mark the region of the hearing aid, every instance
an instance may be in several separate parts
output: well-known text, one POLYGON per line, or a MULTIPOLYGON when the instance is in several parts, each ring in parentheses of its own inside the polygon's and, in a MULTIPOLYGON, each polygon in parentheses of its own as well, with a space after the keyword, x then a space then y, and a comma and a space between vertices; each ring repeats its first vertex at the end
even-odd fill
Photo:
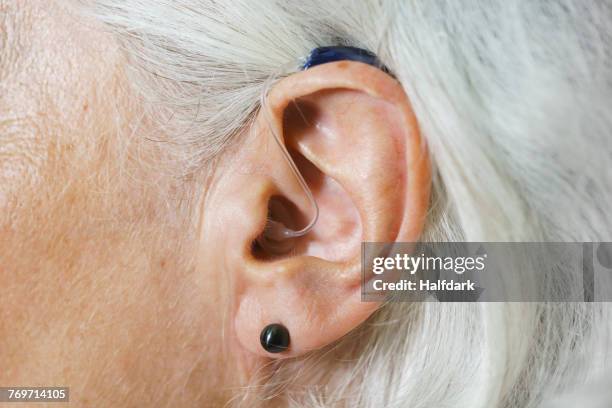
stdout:
MULTIPOLYGON (((257 237, 256 241, 261 248, 272 254, 282 254, 287 252, 293 247, 292 243, 293 239, 304 236, 312 230, 319 218, 319 208, 311 191, 294 161, 273 125, 268 111, 265 107, 265 98, 268 90, 264 90, 261 97, 261 107, 266 120, 277 144, 281 150, 285 159, 306 195, 314 211, 313 219, 301 230, 293 230, 280 221, 272 218, 269 211, 268 221, 261 234, 257 237)), ((306 70, 315 66, 327 63, 344 60, 356 61, 374 66, 390 74, 386 66, 379 60, 375 54, 367 50, 355 47, 345 46, 325 46, 313 49, 300 65, 300 70, 306 70)))

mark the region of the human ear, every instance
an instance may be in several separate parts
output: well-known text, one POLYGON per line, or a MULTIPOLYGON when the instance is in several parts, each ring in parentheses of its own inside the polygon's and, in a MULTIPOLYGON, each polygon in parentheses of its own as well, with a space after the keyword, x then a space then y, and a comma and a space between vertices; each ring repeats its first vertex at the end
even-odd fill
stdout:
POLYGON ((389 242, 418 240, 426 218, 431 180, 428 156, 408 99, 401 85, 393 78, 379 69, 359 62, 341 61, 317 66, 282 79, 269 92, 266 104, 258 114, 248 133, 234 150, 230 161, 220 169, 203 209, 203 249, 219 271, 231 275, 232 313, 233 333, 241 346, 259 356, 278 357, 296 356, 322 347, 338 339, 356 327, 375 311, 378 304, 361 301, 361 241, 389 242), (257 244, 257 238, 265 229, 270 217, 297 230, 309 222, 313 210, 295 175, 291 171, 274 139, 274 132, 279 136, 303 175, 320 209, 320 216, 314 228, 305 236, 288 240, 285 247, 271 253, 257 244), (261 329, 272 323, 280 323, 288 329, 291 340, 287 351, 270 355, 259 343, 261 329))

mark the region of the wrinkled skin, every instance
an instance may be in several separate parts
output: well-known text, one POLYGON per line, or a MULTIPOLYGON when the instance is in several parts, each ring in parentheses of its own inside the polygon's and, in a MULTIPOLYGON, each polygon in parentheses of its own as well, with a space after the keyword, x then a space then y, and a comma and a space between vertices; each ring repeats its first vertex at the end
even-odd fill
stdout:
POLYGON ((241 380, 240 371, 223 358, 219 314, 209 312, 219 307, 216 274, 203 280, 183 255, 190 250, 182 222, 167 225, 164 220, 186 217, 174 206, 180 183, 147 165, 160 154, 139 144, 133 134, 146 132, 148 124, 140 120, 142 107, 128 87, 122 57, 113 38, 52 2, 1 0, 0 5, 0 317, 0 386, 70 386, 72 406, 179 406, 184 405, 217 406, 228 398, 228 387, 241 380))

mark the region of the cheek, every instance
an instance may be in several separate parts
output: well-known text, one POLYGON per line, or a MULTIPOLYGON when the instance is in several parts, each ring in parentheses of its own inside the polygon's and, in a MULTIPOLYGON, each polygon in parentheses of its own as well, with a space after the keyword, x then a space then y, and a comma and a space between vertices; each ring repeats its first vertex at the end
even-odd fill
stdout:
POLYGON ((180 217, 168 208, 168 198, 179 189, 176 179, 160 180, 159 173, 149 174, 150 166, 140 166, 136 158, 150 165, 154 154, 138 143, 150 129, 146 123, 138 122, 136 135, 134 121, 142 117, 141 108, 128 93, 129 85, 121 69, 125 65, 112 40, 103 33, 89 31, 73 16, 68 16, 53 2, 9 2, 7 30, 14 41, 7 45, 10 58, 0 61, 0 319, 1 359, 0 384, 69 384, 76 405, 98 400, 112 406, 133 405, 163 405, 163 396, 173 396, 175 404, 225 392, 214 383, 227 380, 219 375, 210 376, 221 364, 220 313, 214 313, 221 303, 216 291, 216 281, 200 275, 184 262, 190 250, 183 229, 163 223, 180 217))
POLYGON ((4 6, 0 29, 6 41, 0 43, 0 136, 0 208, 3 214, 16 211, 23 191, 36 190, 41 184, 58 183, 60 179, 46 177, 45 172, 55 170, 49 168, 49 162, 75 162, 73 155, 89 141, 96 139, 83 130, 104 122, 105 110, 103 100, 112 100, 111 90, 115 89, 116 67, 119 56, 110 37, 89 30, 75 18, 55 3, 19 2, 9 2, 4 6))
MULTIPOLYGON (((123 98, 114 91, 120 78, 115 67, 119 57, 112 50, 110 38, 86 29, 74 15, 70 15, 55 3, 9 2, 2 23, 7 33, 3 53, 8 56, 0 65, 0 219, 0 258, 14 280, 38 270, 57 269, 60 276, 68 274, 77 262, 78 254, 87 253, 92 237, 100 236, 93 229, 82 226, 90 219, 104 217, 102 176, 97 175, 111 167, 105 162, 102 136, 118 132, 103 123, 114 123, 107 101, 114 100, 118 105, 123 98), (93 199, 92 191, 98 191, 98 199, 93 199), (98 44, 98 48, 90 48, 86 44, 98 44), (108 44, 105 53, 102 44, 108 44)), ((93 258, 101 251, 92 251, 93 258)))
MULTIPOLYGON (((206 310, 197 294, 181 292, 194 277, 175 263, 176 251, 152 241, 163 233, 152 233, 155 223, 146 221, 164 219, 156 210, 156 194, 119 181, 116 144, 111 138, 127 134, 123 128, 133 117, 126 101, 130 97, 118 91, 127 87, 118 69, 120 58, 111 39, 102 34, 89 31, 57 6, 57 2, 0 2, 3 15, 0 19, 0 32, 5 31, 10 43, 0 43, 0 143, 0 324, 1 384, 68 384, 78 405, 85 397, 109 402, 118 399, 127 400, 125 388, 136 393, 143 377, 153 384, 172 384, 169 377, 175 373, 187 373, 179 379, 183 385, 188 382, 189 371, 204 349, 202 320, 184 312, 206 310), (123 381, 124 389, 115 390, 117 381, 123 381)), ((164 235, 169 242, 178 242, 175 230, 164 235)), ((149 405, 143 395, 140 404, 149 405)))

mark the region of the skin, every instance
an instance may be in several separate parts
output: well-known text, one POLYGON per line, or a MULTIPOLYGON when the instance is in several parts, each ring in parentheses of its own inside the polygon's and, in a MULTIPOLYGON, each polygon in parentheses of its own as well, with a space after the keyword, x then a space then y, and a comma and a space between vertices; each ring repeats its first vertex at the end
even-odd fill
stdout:
MULTIPOLYGON (((134 406, 196 403, 207 407, 228 399, 230 393, 217 385, 230 386, 239 378, 229 378, 233 362, 222 356, 220 332, 209 328, 221 326, 220 315, 205 312, 219 306, 216 274, 198 287, 208 296, 194 295, 195 267, 184 264, 188 238, 183 228, 163 222, 171 215, 186 216, 175 209, 165 209, 163 196, 175 196, 176 182, 158 176, 137 162, 119 158, 137 153, 152 161, 158 153, 125 139, 142 108, 130 91, 123 68, 125 63, 112 37, 82 23, 56 4, 4 1, 0 3, 0 33, 4 31, 0 67, 0 272, 0 384, 4 386, 70 386, 72 406, 134 406), (227 368, 209 376, 210 366, 227 368), (157 180, 154 186, 139 180, 157 180)), ((140 123, 141 132, 147 132, 147 124, 140 123)))
POLYGON ((54 3, 0 1, 0 171, 0 386, 70 386, 71 406, 222 406, 269 373, 271 359, 302 356, 336 341, 364 321, 379 305, 360 302, 360 241, 416 240, 423 227, 429 196, 429 166, 411 107, 400 85, 382 71, 357 63, 335 63, 298 73, 280 82, 270 93, 271 117, 290 149, 300 156, 296 159, 321 208, 321 219, 312 233, 292 244, 292 251, 279 257, 253 253, 253 242, 265 227, 268 199, 279 194, 297 205, 287 221, 301 226, 312 212, 296 179, 287 168, 264 116, 257 117, 253 129, 240 136, 243 142, 218 158, 214 171, 206 170, 188 180, 178 179, 159 169, 165 155, 162 145, 146 142, 146 135, 160 131, 145 115, 141 99, 131 89, 125 71, 126 61, 113 36, 54 3), (276 356, 266 353, 259 344, 259 330, 275 320, 288 325, 292 336, 291 350, 276 356), (306 126, 290 105, 295 100, 318 126, 306 126))

